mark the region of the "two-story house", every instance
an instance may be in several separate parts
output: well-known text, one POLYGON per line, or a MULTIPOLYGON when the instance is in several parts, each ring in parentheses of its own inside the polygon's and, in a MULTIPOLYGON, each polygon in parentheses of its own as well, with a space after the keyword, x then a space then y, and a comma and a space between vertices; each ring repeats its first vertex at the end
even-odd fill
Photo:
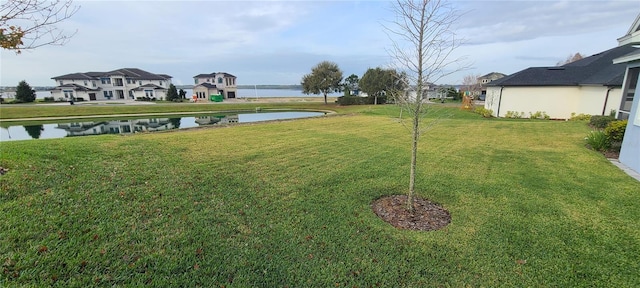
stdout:
POLYGON ((195 85, 193 88, 193 93, 198 101, 205 100, 211 100, 210 95, 222 95, 224 99, 235 98, 237 97, 237 91, 236 76, 223 72, 215 72, 208 74, 201 74, 194 76, 195 85))
POLYGON ((496 72, 492 72, 478 78, 478 82, 480 85, 480 94, 478 99, 482 101, 484 101, 486 97, 487 88, 487 84, 495 80, 496 80, 500 79, 508 75, 502 73, 496 72))
POLYGON ((92 101, 99 100, 133 100, 144 97, 161 100, 166 96, 172 77, 165 74, 155 74, 136 68, 123 68, 107 72, 93 72, 75 73, 58 76, 52 78, 58 85, 51 90, 51 95, 57 100, 63 99, 66 100, 82 98, 84 100, 92 101))

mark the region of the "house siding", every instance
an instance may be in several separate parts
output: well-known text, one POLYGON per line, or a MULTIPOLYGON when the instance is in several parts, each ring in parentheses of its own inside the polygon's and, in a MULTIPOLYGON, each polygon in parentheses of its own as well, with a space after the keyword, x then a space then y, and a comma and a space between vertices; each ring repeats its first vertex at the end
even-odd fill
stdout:
MULTIPOLYGON (((625 132, 619 157, 619 161, 640 174, 640 89, 636 89, 634 95, 632 105, 629 116, 629 120, 625 132)), ((637 62, 627 68, 640 67, 640 62, 637 62)), ((640 87, 640 78, 634 80, 637 82, 636 87, 640 87)), ((629 81, 626 78, 625 81, 629 81)))
POLYGON ((544 112, 553 119, 566 119, 570 118, 572 113, 594 115, 603 115, 603 107, 607 116, 611 109, 616 109, 620 102, 622 95, 622 90, 618 88, 612 89, 609 93, 609 98, 606 97, 608 88, 604 86, 578 86, 512 87, 489 86, 487 90, 487 94, 485 102, 485 108, 490 109, 494 112, 492 116, 503 117, 510 111, 519 112, 525 112, 525 117, 529 117, 529 113, 544 112))

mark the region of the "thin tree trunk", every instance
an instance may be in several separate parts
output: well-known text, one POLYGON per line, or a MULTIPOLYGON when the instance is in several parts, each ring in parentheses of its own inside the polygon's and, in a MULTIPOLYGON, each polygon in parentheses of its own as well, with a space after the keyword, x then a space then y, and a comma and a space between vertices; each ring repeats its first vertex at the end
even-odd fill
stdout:
POLYGON ((324 92, 324 103, 325 105, 328 104, 327 101, 327 94, 328 93, 324 92))
POLYGON ((413 117, 412 142, 412 149, 410 171, 409 191, 408 194, 407 208, 410 212, 414 210, 414 206, 415 184, 417 161, 418 144, 419 136, 419 117, 413 117))

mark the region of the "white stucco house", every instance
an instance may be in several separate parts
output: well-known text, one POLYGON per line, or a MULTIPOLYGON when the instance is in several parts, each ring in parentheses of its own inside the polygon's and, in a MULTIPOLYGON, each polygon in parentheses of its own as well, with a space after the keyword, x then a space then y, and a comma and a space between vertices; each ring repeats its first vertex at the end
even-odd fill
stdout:
POLYGON ((81 98, 86 101, 107 100, 133 100, 146 97, 160 100, 164 99, 167 93, 172 77, 165 74, 155 74, 136 68, 124 68, 106 72, 93 72, 75 73, 58 76, 52 78, 58 85, 51 90, 51 95, 56 100, 68 100, 81 98))
POLYGON ((607 115, 618 112, 623 96, 622 86, 626 68, 626 64, 612 61, 637 50, 636 45, 640 44, 638 33, 639 17, 635 21, 626 35, 618 39, 618 46, 571 63, 562 66, 548 67, 531 67, 491 82, 487 84, 487 93, 484 108, 493 110, 493 116, 504 117, 509 111, 529 113, 544 112, 553 119, 567 119, 571 117, 572 113, 594 115, 607 115))
POLYGON ((237 77, 231 74, 223 72, 215 72, 208 74, 201 74, 194 76, 194 81, 195 85, 193 88, 193 93, 197 101, 210 101, 210 95, 222 95, 224 99, 235 98, 237 97, 237 86, 236 81, 237 77))

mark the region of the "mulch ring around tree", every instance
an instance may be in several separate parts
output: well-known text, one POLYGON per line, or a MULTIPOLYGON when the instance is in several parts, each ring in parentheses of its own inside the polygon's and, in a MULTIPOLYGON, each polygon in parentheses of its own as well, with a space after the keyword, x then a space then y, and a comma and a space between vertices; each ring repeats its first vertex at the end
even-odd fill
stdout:
POLYGON ((448 225, 451 221, 451 217, 448 211, 439 205, 428 200, 416 197, 414 200, 414 210, 410 212, 407 208, 407 195, 392 195, 377 199, 372 204, 372 209, 374 213, 386 222, 397 228, 413 230, 426 231, 438 230, 448 225))

